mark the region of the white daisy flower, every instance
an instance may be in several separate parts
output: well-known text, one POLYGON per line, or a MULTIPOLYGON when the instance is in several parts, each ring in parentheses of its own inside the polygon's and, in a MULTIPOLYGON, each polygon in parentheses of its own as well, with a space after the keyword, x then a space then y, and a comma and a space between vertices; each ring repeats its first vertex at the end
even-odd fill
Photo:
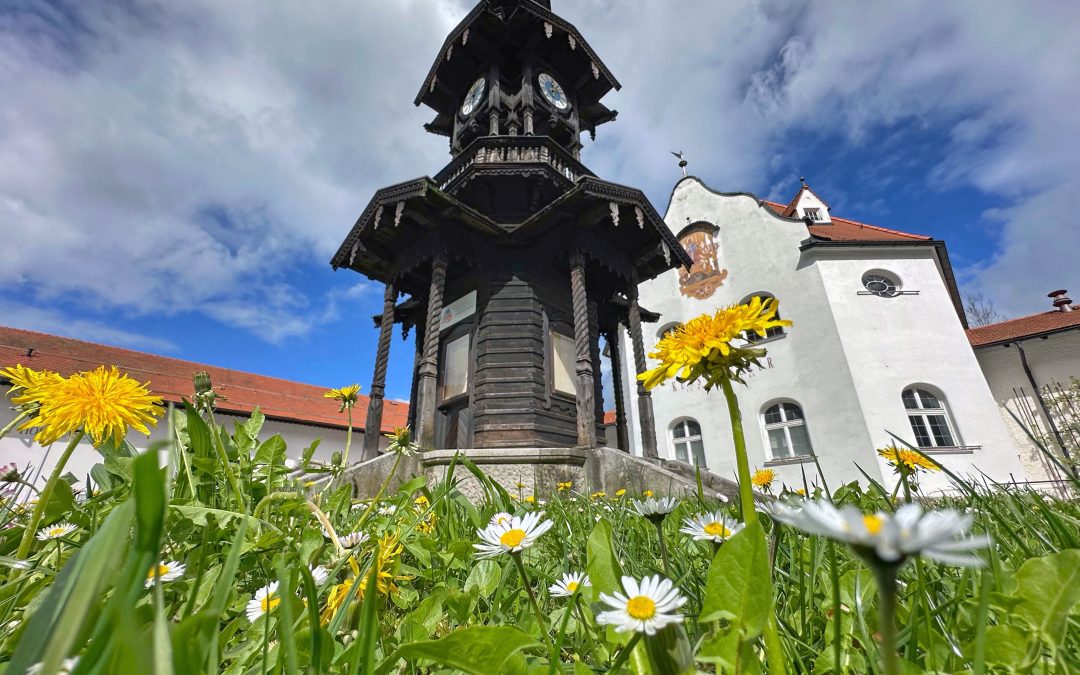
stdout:
POLYGON ((726 495, 723 493, 719 493, 719 491, 716 495, 716 497, 721 503, 725 503, 725 504, 730 502, 730 498, 726 495))
POLYGON ((503 553, 516 553, 533 545, 538 538, 552 526, 552 521, 541 521, 543 513, 539 511, 528 513, 523 516, 513 516, 510 521, 503 524, 491 524, 487 527, 476 532, 483 542, 474 545, 478 552, 476 557, 481 558, 494 557, 503 553))
POLYGON ((175 561, 169 561, 167 562, 160 562, 149 571, 145 586, 148 588, 154 584, 156 579, 161 582, 170 582, 181 577, 186 569, 185 565, 175 561))
POLYGON ((309 570, 317 587, 320 585, 330 576, 330 571, 324 567, 320 566, 309 566, 309 570))
MULTIPOLYGON (((56 671, 57 675, 69 675, 75 668, 78 662, 78 658, 67 658, 62 661, 58 670, 56 671)), ((40 675, 43 670, 44 663, 40 662, 32 665, 25 671, 25 675, 40 675)))
POLYGON ((714 512, 696 515, 684 520, 684 525, 679 531, 699 541, 708 540, 721 544, 743 528, 743 525, 734 523, 728 524, 723 513, 719 510, 714 512))
POLYGON ((509 522, 513 518, 512 514, 504 512, 498 512, 492 516, 489 525, 502 525, 509 522))
POLYGON ((369 536, 366 532, 360 531, 356 531, 339 538, 339 541, 343 547, 349 549, 354 548, 362 544, 368 540, 369 536))
POLYGON ((294 471, 298 468, 300 464, 298 460, 291 458, 287 458, 284 463, 285 468, 289 471, 294 471))
POLYGON ((678 506, 678 500, 672 497, 666 497, 658 499, 649 497, 644 500, 632 500, 633 509, 640 515, 651 520, 662 520, 678 506))
POLYGON ((274 581, 258 590, 252 600, 247 604, 245 613, 249 621, 253 623, 261 616, 274 610, 281 603, 281 599, 277 592, 278 586, 278 582, 274 581))
POLYGON ((36 535, 37 540, 44 541, 61 538, 78 529, 77 526, 67 522, 63 522, 48 526, 39 530, 36 535))
POLYGON ((578 572, 576 573, 566 573, 557 581, 549 587, 549 592, 552 597, 569 597, 582 588, 591 587, 591 583, 587 574, 578 572))
POLYGON ((771 509, 774 518, 809 533, 828 537, 849 544, 860 554, 885 563, 900 564, 910 556, 919 555, 944 563, 966 566, 981 566, 984 562, 971 552, 988 547, 991 541, 987 535, 970 535, 973 516, 950 509, 925 513, 918 503, 905 504, 894 513, 865 514, 850 504, 838 509, 828 501, 805 501, 797 507, 777 501, 771 509))
POLYGON ((601 592, 600 600, 612 609, 600 613, 597 617, 597 623, 603 625, 613 625, 618 632, 642 632, 651 636, 668 625, 681 622, 683 617, 677 612, 687 601, 669 579, 655 575, 641 579, 640 584, 630 576, 622 576, 622 584, 625 594, 617 591, 610 595, 601 592))
POLYGON ((377 509, 377 512, 379 515, 386 516, 394 515, 397 510, 397 506, 393 504, 382 506, 377 509))

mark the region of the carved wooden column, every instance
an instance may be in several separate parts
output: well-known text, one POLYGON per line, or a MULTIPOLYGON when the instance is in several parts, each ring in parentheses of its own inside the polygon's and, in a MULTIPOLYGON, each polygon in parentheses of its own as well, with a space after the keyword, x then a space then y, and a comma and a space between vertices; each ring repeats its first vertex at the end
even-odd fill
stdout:
POLYGON ((613 393, 615 406, 616 432, 616 443, 618 448, 625 452, 629 452, 630 448, 627 425, 625 402, 623 394, 624 363, 621 351, 622 347, 620 325, 618 323, 607 333, 607 341, 612 367, 613 393))
POLYGON ((599 309, 596 301, 590 300, 588 304, 589 342, 590 363, 592 363, 594 399, 593 403, 594 415, 593 419, 595 436, 594 441, 597 447, 607 446, 606 430, 604 424, 604 405, 601 356, 599 346, 600 342, 599 309))
POLYGON ((423 350, 424 334, 422 325, 415 326, 414 349, 414 362, 412 372, 412 379, 410 391, 408 418, 408 424, 410 428, 414 432, 413 436, 415 439, 415 431, 417 427, 418 394, 419 382, 419 373, 423 350))
POLYGON ((576 359, 576 403, 578 446, 595 447, 595 396, 592 360, 590 354, 590 337, 587 294, 585 284, 585 267, 584 256, 576 250, 570 257, 571 286, 573 306, 576 359))
POLYGON ((384 294, 384 304, 380 327, 374 373, 369 393, 369 403, 364 430, 363 450, 361 460, 368 460, 377 457, 381 433, 381 427, 386 374, 393 328, 397 292, 393 281, 386 283, 384 294))
MULTIPOLYGON (((639 414, 642 442, 642 456, 648 458, 657 458, 655 422, 651 394, 641 381, 637 381, 637 389, 639 414)), ((646 371, 646 357, 642 339, 640 311, 638 303, 638 293, 636 284, 632 283, 628 292, 630 332, 633 346, 636 373, 640 375, 646 371)))
POLYGON ((422 448, 430 449, 434 448, 435 422, 437 399, 437 366, 440 331, 439 327, 443 304, 443 297, 447 265, 447 254, 440 250, 435 256, 432 263, 432 272, 427 310, 427 318, 424 332, 423 349, 419 371, 418 397, 419 407, 417 421, 419 442, 422 448))

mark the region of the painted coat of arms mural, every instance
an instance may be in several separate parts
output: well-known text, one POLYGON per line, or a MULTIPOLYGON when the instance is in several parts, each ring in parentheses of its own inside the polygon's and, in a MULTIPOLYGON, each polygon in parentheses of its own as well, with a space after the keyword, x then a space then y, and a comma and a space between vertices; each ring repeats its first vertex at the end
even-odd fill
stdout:
POLYGON ((719 247, 714 235, 715 229, 712 225, 704 225, 693 228, 683 234, 680 238, 680 242, 694 262, 689 270, 679 267, 679 287, 682 295, 699 299, 707 299, 721 286, 728 276, 728 270, 719 268, 718 255, 719 247))

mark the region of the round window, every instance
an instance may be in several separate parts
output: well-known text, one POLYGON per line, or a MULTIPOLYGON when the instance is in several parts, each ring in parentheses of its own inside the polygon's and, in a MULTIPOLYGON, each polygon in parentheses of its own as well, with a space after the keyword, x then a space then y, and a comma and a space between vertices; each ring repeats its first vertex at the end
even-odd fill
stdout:
POLYGON ((880 272, 864 274, 863 281, 863 285, 868 292, 879 297, 893 297, 899 294, 900 290, 900 285, 896 280, 880 272))

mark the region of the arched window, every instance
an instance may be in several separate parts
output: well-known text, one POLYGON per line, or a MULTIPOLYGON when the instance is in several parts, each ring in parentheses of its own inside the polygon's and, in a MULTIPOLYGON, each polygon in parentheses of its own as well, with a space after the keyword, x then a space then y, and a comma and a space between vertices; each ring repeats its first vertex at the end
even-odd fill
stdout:
POLYGON ((694 419, 686 419, 676 422, 671 429, 671 441, 675 451, 676 460, 689 463, 691 455, 695 465, 705 468, 706 464, 701 429, 700 425, 694 419))
POLYGON ((957 443, 944 402, 937 396, 924 388, 912 387, 902 391, 902 398, 917 445, 921 448, 954 447, 957 443))
POLYGON ((802 409, 796 404, 788 402, 774 404, 766 409, 763 414, 764 429, 769 441, 771 459, 779 459, 802 456, 809 456, 813 454, 810 439, 808 434, 802 409))
MULTIPOLYGON (((774 338, 784 334, 784 327, 776 326, 766 330, 765 338, 755 332, 751 331, 744 332, 743 337, 750 343, 755 343, 774 338)), ((776 297, 769 293, 754 293, 742 300, 740 304, 745 304, 750 302, 755 296, 761 298, 762 301, 776 297)), ((775 316, 776 319, 782 319, 778 310, 775 316)))

